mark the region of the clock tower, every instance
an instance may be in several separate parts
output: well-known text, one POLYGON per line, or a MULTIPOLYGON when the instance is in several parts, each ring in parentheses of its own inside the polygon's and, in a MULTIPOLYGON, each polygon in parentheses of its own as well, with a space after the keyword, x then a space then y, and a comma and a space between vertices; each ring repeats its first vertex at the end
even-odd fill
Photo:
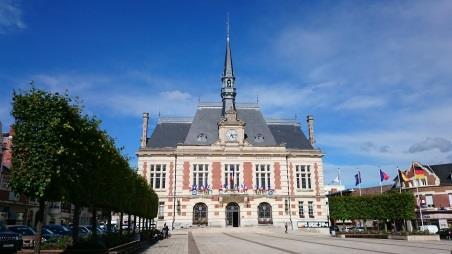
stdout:
POLYGON ((222 102, 222 113, 220 121, 218 122, 219 134, 219 139, 220 143, 225 144, 244 144, 245 134, 245 123, 238 118, 235 103, 236 90, 235 83, 235 77, 233 71, 232 59, 231 55, 229 31, 229 20, 227 26, 226 51, 225 57, 224 68, 221 80, 222 84, 221 92, 222 102))
POLYGON ((224 69, 221 80, 222 84, 221 93, 223 107, 222 108, 222 116, 224 117, 227 111, 231 110, 236 111, 235 102, 236 91, 235 82, 235 77, 233 71, 232 59, 231 54, 230 44, 229 29, 229 21, 227 27, 226 50, 224 66, 224 69))

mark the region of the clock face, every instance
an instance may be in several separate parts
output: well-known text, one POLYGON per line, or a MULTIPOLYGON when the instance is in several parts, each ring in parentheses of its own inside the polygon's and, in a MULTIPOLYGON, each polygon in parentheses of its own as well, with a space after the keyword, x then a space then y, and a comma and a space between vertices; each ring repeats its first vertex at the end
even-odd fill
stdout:
POLYGON ((229 141, 236 141, 237 139, 237 135, 238 137, 237 131, 234 129, 229 129, 226 133, 226 139, 229 141))

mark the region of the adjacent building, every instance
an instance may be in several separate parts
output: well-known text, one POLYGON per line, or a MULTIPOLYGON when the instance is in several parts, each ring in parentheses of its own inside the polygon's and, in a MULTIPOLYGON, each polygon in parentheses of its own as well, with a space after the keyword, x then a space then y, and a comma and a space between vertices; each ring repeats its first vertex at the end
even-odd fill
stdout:
POLYGON ((258 104, 236 104, 237 87, 232 62, 229 34, 226 41, 226 52, 221 82, 221 103, 199 103, 195 115, 188 118, 168 118, 160 117, 152 133, 148 136, 149 113, 143 113, 143 129, 140 147, 137 153, 138 159, 138 173, 144 176, 159 197, 159 211, 157 221, 158 227, 164 223, 177 227, 187 227, 205 225, 216 227, 242 227, 262 225, 283 225, 287 223, 295 228, 328 228, 327 213, 328 209, 323 186, 323 152, 314 146, 314 120, 312 116, 307 116, 308 138, 304 134, 299 123, 295 120, 285 120, 265 119, 258 104))
MULTIPOLYGON (((8 132, 4 133, 0 131, 1 135, 1 152, 0 156, 1 160, 0 169, 0 223, 7 224, 24 224, 33 225, 35 220, 38 209, 38 203, 30 199, 23 195, 21 195, 12 191, 9 185, 10 174, 12 167, 12 140, 13 132, 11 128, 8 132)), ((0 130, 2 127, 0 122, 0 130)))
POLYGON ((452 164, 424 165, 418 162, 413 162, 409 169, 405 170, 401 175, 395 179, 395 188, 400 188, 404 191, 410 191, 415 195, 418 203, 416 210, 417 217, 415 226, 431 224, 437 225, 440 228, 445 228, 452 227, 452 164))

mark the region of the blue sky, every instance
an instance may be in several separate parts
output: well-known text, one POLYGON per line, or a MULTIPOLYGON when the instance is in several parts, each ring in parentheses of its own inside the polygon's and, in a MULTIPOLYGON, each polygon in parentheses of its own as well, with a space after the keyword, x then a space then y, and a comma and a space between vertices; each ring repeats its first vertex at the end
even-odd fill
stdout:
POLYGON ((220 81, 225 49, 225 15, 230 12, 232 53, 237 82, 239 102, 255 102, 257 97, 266 117, 297 118, 306 131, 305 118, 308 113, 314 115, 317 144, 325 154, 325 182, 331 182, 340 167, 343 181, 349 188, 354 185, 354 175, 359 167, 364 186, 379 185, 378 169, 382 168, 394 177, 397 166, 406 169, 412 160, 433 164, 452 162, 452 14, 452 1, 151 1, 0 1, 0 118, 4 125, 11 124, 11 95, 13 89, 27 89, 30 80, 34 80, 37 87, 53 91, 69 91, 70 95, 80 97, 88 114, 95 115, 103 121, 103 127, 110 133, 132 158, 131 165, 136 166, 135 153, 139 144, 142 112, 150 112, 152 128, 159 112, 164 116, 193 116, 198 101, 220 101, 220 81))

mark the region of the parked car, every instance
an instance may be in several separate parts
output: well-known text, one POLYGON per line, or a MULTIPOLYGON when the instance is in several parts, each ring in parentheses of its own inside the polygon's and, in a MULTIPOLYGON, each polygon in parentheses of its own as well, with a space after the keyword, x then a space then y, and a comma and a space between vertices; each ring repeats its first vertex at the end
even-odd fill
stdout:
POLYGON ((14 252, 20 250, 23 244, 21 235, 20 234, 13 232, 7 229, 4 225, 0 225, 0 251, 2 252, 6 251, 10 251, 14 252))
POLYGON ((70 229, 62 225, 56 224, 49 224, 44 226, 43 227, 43 228, 49 230, 55 234, 61 236, 69 236, 72 234, 70 229))
MULTIPOLYGON (((104 234, 107 232, 103 230, 98 226, 96 228, 96 233, 99 235, 104 234)), ((84 227, 90 230, 91 231, 93 231, 93 229, 92 225, 85 225, 84 227)))
POLYGON ((442 228, 444 229, 440 229, 438 233, 440 237, 440 238, 444 239, 448 239, 448 240, 452 239, 452 228, 442 228))
POLYGON ((8 230, 9 230, 19 234, 22 236, 23 246, 23 248, 33 248, 35 244, 35 238, 36 232, 31 228, 27 226, 23 225, 9 225, 7 226, 8 230))
MULTIPOLYGON (((92 234, 91 230, 90 230, 84 226, 81 226, 80 224, 79 229, 79 237, 82 238, 87 238, 92 234)), ((73 233, 74 229, 73 225, 70 225, 70 228, 73 233)))

